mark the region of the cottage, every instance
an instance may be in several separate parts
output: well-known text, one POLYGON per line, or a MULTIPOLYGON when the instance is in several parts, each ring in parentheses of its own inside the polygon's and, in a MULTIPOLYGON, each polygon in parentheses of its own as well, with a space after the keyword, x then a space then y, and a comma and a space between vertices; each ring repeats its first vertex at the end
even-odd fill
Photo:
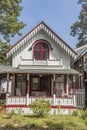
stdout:
POLYGON ((80 99, 78 99, 79 104, 81 104, 80 107, 81 108, 87 107, 87 44, 85 45, 80 47, 75 50, 77 54, 77 57, 74 62, 74 66, 75 70, 76 70, 80 73, 78 74, 80 75, 76 76, 77 82, 76 81, 77 86, 76 84, 78 90, 80 93, 80 95, 82 95, 80 99))
POLYGON ((70 64, 72 60, 76 59, 77 54, 74 50, 57 35, 43 22, 42 22, 38 25, 31 31, 27 34, 19 41, 15 44, 8 50, 7 55, 8 59, 10 57, 12 62, 12 66, 1 66, 0 69, 1 84, 0 87, 1 89, 0 94, 0 98, 6 100, 6 111, 15 110, 15 111, 21 108, 24 112, 25 113, 31 113, 29 106, 34 100, 43 97, 47 100, 49 100, 51 104, 51 109, 52 107, 51 113, 56 112, 57 112, 57 109, 60 105, 61 111, 64 114, 72 113, 76 108, 76 102, 75 95, 76 89, 75 76, 79 73, 73 69, 72 69, 70 64))

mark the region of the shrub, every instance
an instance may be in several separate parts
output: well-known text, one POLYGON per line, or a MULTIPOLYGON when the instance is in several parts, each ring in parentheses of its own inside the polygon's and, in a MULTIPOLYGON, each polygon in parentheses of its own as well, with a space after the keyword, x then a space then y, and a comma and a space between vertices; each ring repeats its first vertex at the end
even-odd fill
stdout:
POLYGON ((13 114, 14 116, 15 114, 14 110, 11 110, 11 111, 7 113, 6 118, 8 119, 12 118, 13 114))
POLYGON ((51 108, 50 107, 51 105, 49 101, 47 101, 43 98, 39 99, 36 99, 30 106, 35 116, 39 117, 43 117, 47 115, 49 112, 51 108))
POLYGON ((82 111, 80 110, 76 110, 73 112, 73 116, 76 116, 81 117, 82 113, 82 111))
POLYGON ((73 115, 76 116, 83 118, 83 119, 87 118, 87 110, 78 110, 74 111, 73 115))

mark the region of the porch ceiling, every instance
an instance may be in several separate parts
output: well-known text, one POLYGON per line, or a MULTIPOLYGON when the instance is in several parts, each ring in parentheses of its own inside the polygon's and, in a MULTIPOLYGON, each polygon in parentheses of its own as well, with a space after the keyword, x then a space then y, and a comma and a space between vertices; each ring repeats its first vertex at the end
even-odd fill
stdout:
POLYGON ((38 66, 38 69, 19 69, 13 68, 10 66, 0 66, 0 74, 5 73, 30 73, 37 74, 35 73, 40 74, 38 73, 43 74, 78 74, 80 73, 75 70, 73 69, 58 69, 52 68, 54 69, 48 69, 44 68, 40 69, 38 66))

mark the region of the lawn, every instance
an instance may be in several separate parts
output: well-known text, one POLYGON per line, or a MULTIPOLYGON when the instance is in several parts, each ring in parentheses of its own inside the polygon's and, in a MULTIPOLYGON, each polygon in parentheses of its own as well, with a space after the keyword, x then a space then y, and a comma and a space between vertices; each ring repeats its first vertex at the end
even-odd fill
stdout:
POLYGON ((7 129, 5 130, 10 129, 18 129, 16 130, 20 129, 22 130, 27 129, 32 130, 30 129, 35 129, 40 130, 38 129, 42 130, 40 129, 51 130, 86 130, 87 128, 87 119, 86 114, 82 114, 86 112, 80 112, 79 114, 71 115, 49 115, 45 117, 41 118, 38 118, 33 115, 27 115, 15 114, 9 113, 11 114, 0 113, 0 128, 7 129))

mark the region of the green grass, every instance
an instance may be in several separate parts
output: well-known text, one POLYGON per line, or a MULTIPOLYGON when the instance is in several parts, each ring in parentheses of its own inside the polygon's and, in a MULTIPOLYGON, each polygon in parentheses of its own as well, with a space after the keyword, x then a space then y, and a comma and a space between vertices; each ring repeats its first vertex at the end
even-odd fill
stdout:
POLYGON ((87 128, 87 118, 85 118, 85 119, 78 116, 70 115, 49 115, 46 117, 42 118, 38 118, 32 115, 20 115, 14 114, 10 116, 8 115, 10 114, 4 115, 6 114, 0 114, 0 129, 1 127, 8 128, 23 128, 27 129, 32 128, 39 128, 37 129, 41 128, 39 129, 44 128, 48 128, 52 130, 52 129, 59 130, 57 129, 61 130, 59 129, 64 130, 84 130, 84 129, 86 130, 87 128))

